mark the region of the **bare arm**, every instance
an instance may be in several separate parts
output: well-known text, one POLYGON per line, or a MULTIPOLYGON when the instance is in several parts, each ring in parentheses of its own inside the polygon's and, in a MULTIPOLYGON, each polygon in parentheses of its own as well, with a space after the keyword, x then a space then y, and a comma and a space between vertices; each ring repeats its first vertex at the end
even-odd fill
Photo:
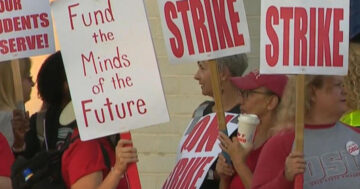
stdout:
POLYGON ((29 125, 30 125, 29 117, 29 113, 27 111, 25 115, 24 114, 21 110, 14 110, 13 113, 13 117, 11 121, 12 126, 13 130, 14 138, 13 149, 18 149, 19 152, 24 150, 23 147, 24 149, 25 140, 24 142, 26 132, 30 129, 29 125))
POLYGON ((3 189, 12 189, 11 183, 11 179, 8 177, 6 177, 0 176, 0 188, 3 189))
POLYGON ((221 154, 219 154, 219 157, 216 166, 216 171, 218 174, 220 178, 220 182, 219 187, 221 189, 228 189, 230 185, 230 183, 235 171, 234 170, 232 166, 227 163, 225 157, 221 154))
POLYGON ((234 167, 236 171, 236 172, 240 177, 243 184, 246 189, 250 189, 251 187, 251 183, 253 175, 251 171, 247 165, 246 164, 246 163, 240 160, 235 160, 237 161, 233 161, 234 167))
POLYGON ((70 189, 81 189, 85 188, 90 189, 116 189, 118 185, 121 178, 122 178, 126 171, 128 164, 138 162, 137 152, 136 148, 132 147, 126 147, 133 143, 129 140, 120 140, 117 145, 115 150, 116 152, 116 161, 114 166, 103 181, 103 175, 101 171, 98 171, 87 175, 81 178, 72 185, 70 189))
POLYGON ((251 149, 252 148, 244 149, 241 145, 234 136, 231 140, 226 135, 221 132, 220 132, 219 136, 219 140, 221 141, 220 147, 226 152, 230 155, 235 170, 241 179, 241 180, 243 184, 246 189, 250 189, 251 185, 252 177, 253 176, 251 171, 247 165, 246 162, 246 158, 249 153, 251 149))

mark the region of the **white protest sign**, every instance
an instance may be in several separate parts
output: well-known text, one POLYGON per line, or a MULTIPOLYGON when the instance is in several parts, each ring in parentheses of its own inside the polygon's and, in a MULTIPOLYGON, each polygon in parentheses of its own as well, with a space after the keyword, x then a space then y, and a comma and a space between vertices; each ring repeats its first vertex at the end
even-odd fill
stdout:
POLYGON ((38 0, 34 1, 28 0, 0 0, 0 61, 2 61, 39 55, 53 53, 55 50, 52 21, 50 11, 49 0, 38 0))
MULTIPOLYGON (((162 188, 164 189, 185 188, 200 188, 206 176, 209 169, 217 158, 222 149, 219 146, 218 133, 219 133, 216 114, 212 113, 205 116, 200 119, 194 124, 192 120, 180 142, 178 153, 178 161, 175 167, 165 182, 162 188)), ((239 127, 233 121, 239 114, 226 113, 225 117, 227 124, 228 133, 232 133, 239 127)))
POLYGON ((349 26, 349 0, 318 0, 314 1, 310 0, 261 0, 261 34, 260 57, 260 73, 308 74, 331 75, 346 75, 348 67, 349 26))
POLYGON ((192 62, 212 59, 248 52, 250 51, 250 39, 244 6, 242 0, 228 0, 224 1, 212 0, 158 0, 163 33, 170 63, 175 63, 192 62))
POLYGON ((57 1, 52 4, 52 9, 62 50, 62 55, 70 88, 73 105, 80 134, 82 140, 87 140, 146 126, 168 121, 169 119, 160 77, 144 7, 143 0, 125 0, 121 1, 115 0, 74 0, 70 1, 57 1))

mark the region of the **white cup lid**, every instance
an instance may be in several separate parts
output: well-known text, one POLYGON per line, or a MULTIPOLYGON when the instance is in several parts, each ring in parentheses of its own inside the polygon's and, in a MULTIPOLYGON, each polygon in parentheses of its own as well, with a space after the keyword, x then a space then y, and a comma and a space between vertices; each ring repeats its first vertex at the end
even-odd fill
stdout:
POLYGON ((240 114, 238 118, 238 121, 241 122, 245 122, 251 124, 258 125, 260 121, 257 115, 253 114, 240 114))

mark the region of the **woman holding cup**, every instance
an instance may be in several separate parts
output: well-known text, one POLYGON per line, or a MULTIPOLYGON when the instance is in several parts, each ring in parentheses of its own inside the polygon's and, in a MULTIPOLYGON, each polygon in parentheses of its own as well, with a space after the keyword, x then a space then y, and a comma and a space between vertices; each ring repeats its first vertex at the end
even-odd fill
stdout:
POLYGON ((270 129, 273 128, 276 117, 278 105, 279 105, 287 80, 287 76, 283 75, 260 75, 257 70, 256 70, 243 77, 236 77, 232 78, 232 83, 242 91, 242 101, 240 105, 242 114, 239 117, 239 130, 238 137, 234 137, 230 140, 225 134, 220 133, 219 138, 221 142, 220 145, 221 149, 230 155, 232 165, 227 164, 223 155, 219 154, 219 159, 216 166, 216 170, 220 176, 220 189, 235 188, 243 189, 251 187, 252 173, 254 171, 258 157, 264 144, 270 136, 270 129), (243 130, 246 126, 250 129, 243 130), (250 134, 246 132, 250 130, 250 134))

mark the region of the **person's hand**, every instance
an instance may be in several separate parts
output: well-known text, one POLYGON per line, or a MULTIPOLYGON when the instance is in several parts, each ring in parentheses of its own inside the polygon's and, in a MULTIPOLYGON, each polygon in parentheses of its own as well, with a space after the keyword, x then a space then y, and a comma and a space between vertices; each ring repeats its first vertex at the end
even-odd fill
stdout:
POLYGON ((225 180, 229 179, 233 176, 235 172, 233 167, 227 163, 225 157, 220 153, 218 157, 218 159, 216 165, 216 171, 220 178, 225 180))
POLYGON ((302 153, 296 152, 291 152, 287 158, 286 157, 285 166, 285 178, 289 181, 293 181, 295 176, 298 174, 300 174, 304 173, 305 169, 305 161, 302 153))
POLYGON ((133 143, 129 140, 124 140, 120 139, 117 144, 115 151, 116 155, 116 161, 114 166, 114 170, 120 175, 124 174, 126 171, 128 164, 137 162, 138 160, 137 149, 131 146, 129 146, 133 143))
POLYGON ((14 137, 14 142, 13 146, 16 150, 17 149, 23 148, 24 144, 25 136, 26 132, 30 129, 29 127, 30 123, 29 118, 29 114, 27 111, 25 115, 24 114, 21 110, 14 110, 13 113, 13 117, 11 121, 14 137))
POLYGON ((226 136, 223 132, 219 132, 220 148, 227 153, 228 153, 232 161, 239 161, 239 160, 244 163, 246 162, 246 159, 252 148, 243 148, 239 142, 236 137, 234 137, 231 139, 229 139, 227 135, 226 136))

